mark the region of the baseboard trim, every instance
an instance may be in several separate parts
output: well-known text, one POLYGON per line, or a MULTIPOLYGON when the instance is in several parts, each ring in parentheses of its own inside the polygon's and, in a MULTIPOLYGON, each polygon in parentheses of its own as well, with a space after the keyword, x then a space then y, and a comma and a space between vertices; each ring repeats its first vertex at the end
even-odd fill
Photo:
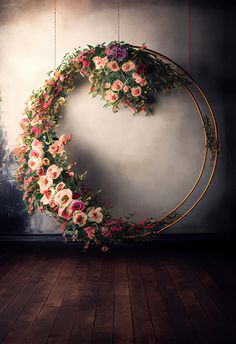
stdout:
MULTIPOLYGON (((151 241, 170 242, 183 241, 221 241, 221 240, 225 241, 234 240, 236 235, 233 233, 223 233, 225 234, 219 233, 198 233, 196 234, 161 234, 151 241)), ((65 242, 61 234, 23 234, 21 235, 0 235, 0 242, 56 242, 61 243, 59 242, 65 242)))

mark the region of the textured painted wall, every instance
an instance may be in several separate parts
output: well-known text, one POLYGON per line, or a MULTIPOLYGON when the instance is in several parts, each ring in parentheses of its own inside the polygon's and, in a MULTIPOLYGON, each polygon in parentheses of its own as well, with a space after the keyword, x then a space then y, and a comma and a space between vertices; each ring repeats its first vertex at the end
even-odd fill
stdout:
MULTIPOLYGON (((77 161, 79 170, 88 170, 88 182, 95 189, 101 186, 104 190, 103 197, 114 204, 114 212, 121 215, 135 211, 137 219, 149 215, 155 216, 165 213, 184 197, 192 185, 200 168, 203 148, 203 135, 196 112, 189 98, 182 92, 170 97, 164 96, 159 98, 154 115, 150 119, 140 116, 134 117, 127 109, 113 115, 110 109, 103 109, 99 99, 93 99, 87 94, 88 85, 83 81, 68 99, 60 131, 73 134, 73 141, 67 146, 73 160, 77 161)), ((2 155, 6 154, 7 149, 13 149, 19 129, 19 122, 25 101, 33 90, 41 85, 48 70, 52 69, 54 57, 53 50, 53 1, 13 0, 8 2, 0 1, 1 11, 0 38, 1 49, 0 58, 0 87, 3 101, 1 107, 1 134, 7 144, 2 145, 2 155)), ((173 228, 170 232, 208 232, 231 231, 230 226, 222 226, 230 221, 231 209, 227 204, 232 198, 232 189, 228 184, 232 174, 230 167, 231 156, 227 152, 227 144, 232 146, 231 142, 224 137, 227 130, 227 114, 229 110, 225 108, 225 92, 222 88, 223 79, 230 73, 230 69, 222 65, 222 45, 227 44, 224 33, 226 17, 230 17, 230 11, 220 8, 213 7, 209 9, 198 2, 191 2, 192 16, 191 74, 206 91, 214 107, 220 128, 222 144, 221 159, 213 185, 206 197, 190 216, 173 228)), ((121 1, 121 39, 137 45, 146 41, 149 47, 170 57, 187 69, 188 33, 188 8, 186 2, 172 1, 128 1, 121 1)), ((63 1, 58 0, 57 15, 57 62, 75 47, 117 39, 116 1, 75 0, 63 1)), ((56 223, 47 216, 37 215, 30 219, 24 214, 21 199, 12 182, 11 174, 1 168, 0 195, 2 232, 22 232, 45 233, 58 231, 56 223)))

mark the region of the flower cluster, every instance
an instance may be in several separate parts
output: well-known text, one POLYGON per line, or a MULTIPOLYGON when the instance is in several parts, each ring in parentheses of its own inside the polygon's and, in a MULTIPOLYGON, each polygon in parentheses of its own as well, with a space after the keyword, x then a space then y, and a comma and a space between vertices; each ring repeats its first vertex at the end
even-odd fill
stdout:
POLYGON ((91 84, 90 92, 95 96, 100 94, 105 102, 105 107, 112 106, 114 112, 117 112, 122 106, 131 108, 134 114, 141 112, 148 114, 152 111, 149 102, 149 97, 151 92, 161 93, 180 88, 184 83, 183 77, 177 74, 169 65, 165 64, 160 60, 151 56, 143 49, 135 49, 129 45, 112 42, 111 44, 92 47, 88 50, 83 51, 80 60, 86 70, 83 71, 84 75, 89 75, 89 80, 91 84))
POLYGON ((14 154, 20 165, 16 173, 16 177, 29 213, 33 213, 36 208, 55 217, 61 225, 62 231, 65 238, 71 237, 73 241, 84 241, 86 248, 91 242, 100 245, 105 252, 109 244, 121 241, 125 238, 141 236, 154 233, 162 224, 152 218, 140 223, 133 223, 130 218, 122 219, 112 219, 111 206, 99 204, 97 197, 84 183, 85 173, 78 176, 73 171, 74 163, 70 163, 64 146, 71 140, 71 135, 62 134, 59 138, 56 131, 61 115, 60 108, 66 101, 67 95, 73 90, 76 76, 88 76, 91 86, 91 92, 95 95, 100 94, 105 101, 107 106, 112 105, 115 112, 122 106, 133 108, 134 113, 142 111, 148 112, 148 91, 153 90, 163 93, 165 89, 178 88, 182 83, 181 79, 168 65, 164 65, 162 61, 155 59, 142 49, 137 49, 127 44, 113 42, 107 45, 103 44, 98 46, 76 51, 71 55, 65 57, 57 69, 49 73, 49 77, 41 88, 32 94, 27 102, 21 122, 22 133, 18 137, 14 154), (158 79, 157 74, 162 77, 158 79))

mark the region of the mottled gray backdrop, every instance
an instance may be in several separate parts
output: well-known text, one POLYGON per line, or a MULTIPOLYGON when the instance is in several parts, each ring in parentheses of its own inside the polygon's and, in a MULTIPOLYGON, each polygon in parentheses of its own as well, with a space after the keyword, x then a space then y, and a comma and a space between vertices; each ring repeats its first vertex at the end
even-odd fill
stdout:
MULTIPOLYGON (((203 133, 197 114, 190 100, 184 92, 159 98, 153 116, 149 118, 141 116, 133 117, 130 111, 126 110, 114 115, 110 109, 103 109, 99 99, 92 99, 88 94, 88 83, 82 82, 68 99, 60 131, 73 134, 73 141, 67 146, 72 160, 77 161, 79 170, 88 170, 88 182, 95 189, 101 186, 104 190, 103 198, 113 203, 115 214, 122 215, 135 211, 137 219, 147 216, 160 216, 175 206, 187 193, 193 184, 201 166, 203 147, 203 133)), ((37 233, 56 233, 59 229, 50 217, 37 214, 29 219, 25 212, 20 193, 16 189, 12 178, 13 162, 8 169, 4 164, 10 151, 14 146, 19 130, 19 122, 25 101, 33 90, 42 85, 46 72, 53 68, 54 54, 54 1, 16 0, 0 1, 0 61, 1 117, 0 138, 1 142, 0 159, 0 217, 2 234, 37 233)), ((191 1, 191 74, 206 92, 213 106, 220 129, 221 147, 221 155, 215 179, 207 195, 193 212, 183 221, 171 229, 169 233, 229 232, 233 230, 232 221, 234 215, 232 205, 235 187, 234 175, 235 167, 234 161, 235 141, 233 133, 235 128, 233 82, 235 75, 232 63, 235 54, 232 42, 234 13, 231 8, 218 7, 212 1, 212 5, 199 1, 191 1)), ((121 8, 120 29, 121 39, 137 46, 146 41, 149 48, 165 54, 187 69, 188 65, 188 3, 184 1, 140 1, 128 0, 120 2, 121 8)), ((117 14, 116 1, 74 0, 63 1, 57 0, 57 63, 67 53, 78 47, 117 39, 117 14)))

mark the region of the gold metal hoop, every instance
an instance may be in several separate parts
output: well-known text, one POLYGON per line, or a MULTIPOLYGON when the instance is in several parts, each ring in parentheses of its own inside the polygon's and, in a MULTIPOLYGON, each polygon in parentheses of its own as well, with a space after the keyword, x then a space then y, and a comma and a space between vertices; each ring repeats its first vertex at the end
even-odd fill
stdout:
MULTIPOLYGON (((187 85, 185 89, 187 93, 191 98, 198 113, 201 121, 204 133, 204 155, 200 171, 194 184, 189 193, 185 196, 183 200, 178 203, 173 209, 156 221, 161 221, 172 214, 184 204, 187 200, 191 196, 198 185, 200 181, 206 166, 207 156, 208 152, 207 141, 207 135, 205 126, 204 121, 204 117, 200 107, 196 98, 187 85)), ((218 142, 218 130, 216 121, 213 110, 206 96, 203 91, 194 79, 190 76, 191 75, 175 62, 166 56, 155 51, 148 49, 144 49, 144 51, 155 57, 158 57, 162 59, 167 61, 172 64, 176 67, 190 79, 191 83, 195 88, 203 99, 211 116, 211 120, 213 125, 215 142, 218 142)), ((209 188, 214 176, 217 164, 218 154, 218 149, 216 148, 214 152, 214 157, 211 172, 205 187, 198 198, 196 200, 191 207, 175 220, 162 228, 153 232, 157 235, 160 234, 168 229, 172 227, 179 222, 189 214, 197 205, 206 193, 209 188)), ((146 232, 146 233, 138 235, 140 237, 145 237, 153 233, 146 232)), ((138 237, 133 235, 131 236, 126 236, 125 239, 132 239, 138 237)), ((139 48, 141 47, 135 46, 133 47, 141 49, 139 48)))

